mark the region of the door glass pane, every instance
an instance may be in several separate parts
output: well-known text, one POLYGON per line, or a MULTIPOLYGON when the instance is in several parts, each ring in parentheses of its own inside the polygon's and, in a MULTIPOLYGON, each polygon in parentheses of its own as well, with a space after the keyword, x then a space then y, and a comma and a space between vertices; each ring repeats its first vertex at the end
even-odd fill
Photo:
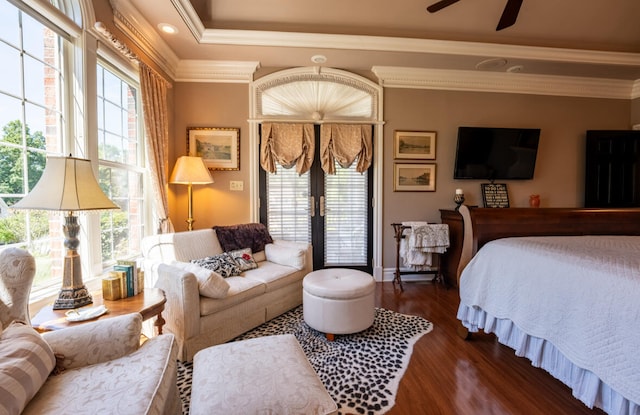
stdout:
POLYGON ((356 172, 356 162, 350 167, 346 169, 337 167, 335 175, 325 175, 325 235, 324 239, 325 249, 325 266, 367 266, 368 194, 367 175, 356 172))
POLYGON ((293 241, 311 243, 311 233, 310 206, 309 198, 310 194, 310 177, 309 172, 299 176, 295 168, 285 169, 278 164, 276 174, 267 174, 266 184, 267 188, 267 225, 272 238, 293 241))

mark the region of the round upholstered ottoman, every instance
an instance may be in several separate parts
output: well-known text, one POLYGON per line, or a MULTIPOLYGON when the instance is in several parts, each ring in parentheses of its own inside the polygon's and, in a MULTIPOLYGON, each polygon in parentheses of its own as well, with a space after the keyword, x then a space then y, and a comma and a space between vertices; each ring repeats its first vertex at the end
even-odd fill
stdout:
POLYGON ((375 284, 373 277, 365 272, 349 269, 334 268, 310 272, 303 278, 303 314, 305 322, 312 328, 326 334, 328 339, 333 340, 334 334, 345 334, 354 333, 365 330, 373 324, 375 313, 375 304, 374 300, 375 284))

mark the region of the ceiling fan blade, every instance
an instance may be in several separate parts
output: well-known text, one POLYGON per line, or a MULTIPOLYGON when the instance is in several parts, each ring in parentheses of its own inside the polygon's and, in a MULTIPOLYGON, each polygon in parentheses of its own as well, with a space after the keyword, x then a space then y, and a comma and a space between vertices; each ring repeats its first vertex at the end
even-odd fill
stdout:
POLYGON ((431 12, 429 13, 434 13, 457 2, 460 0, 441 0, 427 7, 427 11, 431 12))
POLYGON ((495 31, 499 31, 511 26, 516 22, 523 0, 508 0, 502 15, 495 31))

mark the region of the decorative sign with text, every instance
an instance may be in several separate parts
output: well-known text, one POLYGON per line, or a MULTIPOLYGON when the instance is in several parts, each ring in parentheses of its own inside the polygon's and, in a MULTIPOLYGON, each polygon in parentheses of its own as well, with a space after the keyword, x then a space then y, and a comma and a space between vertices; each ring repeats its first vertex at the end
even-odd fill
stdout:
POLYGON ((481 184, 482 194, 483 199, 484 207, 491 208, 509 208, 509 200, 507 190, 507 184, 502 184, 490 183, 488 184, 481 184))

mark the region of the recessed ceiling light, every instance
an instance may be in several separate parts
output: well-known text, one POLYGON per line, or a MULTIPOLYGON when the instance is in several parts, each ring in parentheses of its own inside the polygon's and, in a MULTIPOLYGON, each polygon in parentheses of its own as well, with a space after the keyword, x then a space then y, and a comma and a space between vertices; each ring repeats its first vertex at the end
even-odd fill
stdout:
POLYGON ((507 64, 507 60, 503 58, 490 58, 492 59, 487 59, 482 61, 477 64, 476 65, 476 69, 482 70, 486 70, 495 69, 502 67, 507 64))
POLYGON ((315 55, 311 57, 311 62, 319 64, 326 63, 327 59, 326 56, 322 55, 315 55))
POLYGON ((157 27, 162 31, 168 34, 174 34, 178 33, 178 29, 174 26, 170 24, 166 23, 159 23, 157 27))

